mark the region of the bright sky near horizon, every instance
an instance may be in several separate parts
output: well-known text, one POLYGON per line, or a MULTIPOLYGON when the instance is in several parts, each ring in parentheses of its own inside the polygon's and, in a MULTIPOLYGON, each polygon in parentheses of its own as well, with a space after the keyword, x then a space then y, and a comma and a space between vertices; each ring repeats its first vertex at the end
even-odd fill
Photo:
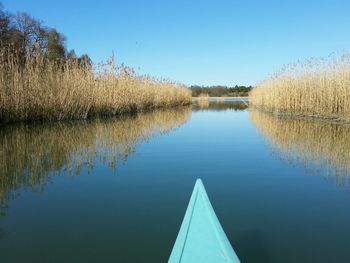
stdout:
POLYGON ((41 20, 48 26, 56 28, 67 37, 67 49, 74 48, 78 54, 86 53, 96 62, 107 59, 114 50, 118 63, 124 63, 135 68, 139 73, 168 78, 190 85, 253 85, 288 63, 312 57, 327 56, 332 53, 350 51, 350 1, 313 1, 290 0, 286 1, 261 1, 257 0, 225 1, 154 0, 150 1, 120 0, 79 1, 67 0, 54 1, 42 0, 0 0, 8 12, 24 11, 41 20))

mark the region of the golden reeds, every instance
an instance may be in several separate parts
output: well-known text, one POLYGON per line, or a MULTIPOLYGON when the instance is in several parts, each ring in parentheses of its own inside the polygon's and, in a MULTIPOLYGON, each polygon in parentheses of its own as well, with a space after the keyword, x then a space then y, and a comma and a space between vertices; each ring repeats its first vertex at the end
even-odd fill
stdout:
POLYGON ((152 108, 175 106, 189 104, 191 100, 191 91, 183 85, 166 80, 158 79, 147 76, 140 76, 126 67, 115 67, 113 59, 96 67, 83 67, 75 61, 67 61, 63 65, 52 62, 39 55, 27 55, 24 63, 4 50, 0 51, 0 122, 43 120, 85 119, 93 115, 113 115, 128 112, 134 112, 152 108))
POLYGON ((289 117, 274 116, 267 113, 252 109, 250 112, 250 116, 257 129, 261 132, 276 151, 278 155, 293 163, 303 164, 308 171, 317 173, 321 170, 325 170, 325 175, 336 178, 339 185, 343 185, 350 186, 350 126, 343 123, 305 119, 301 119, 289 117))
POLYGON ((164 134, 176 128, 186 122, 191 114, 191 107, 182 107, 175 110, 167 109, 158 109, 153 111, 141 113, 127 117, 88 120, 70 123, 64 122, 31 125, 23 124, 6 126, 0 129, 0 208, 6 204, 6 200, 14 196, 18 188, 27 187, 40 191, 52 175, 65 171, 71 175, 78 175, 83 168, 90 172, 94 167, 96 160, 110 167, 114 171, 117 166, 117 162, 125 162, 128 156, 136 151, 135 146, 139 143, 149 139, 157 134, 164 134))
POLYGON ((350 55, 346 54, 341 56, 331 56, 326 59, 311 59, 303 63, 299 62, 288 66, 270 78, 264 81, 251 91, 249 95, 251 105, 263 110, 281 114, 310 116, 324 118, 334 118, 350 121, 350 55))

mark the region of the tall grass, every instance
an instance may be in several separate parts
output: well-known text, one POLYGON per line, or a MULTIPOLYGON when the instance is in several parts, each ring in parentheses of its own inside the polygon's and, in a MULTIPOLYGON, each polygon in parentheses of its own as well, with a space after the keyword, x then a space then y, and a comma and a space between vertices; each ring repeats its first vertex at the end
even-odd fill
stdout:
POLYGON ((166 80, 137 75, 133 70, 125 67, 116 67, 112 57, 108 62, 94 67, 83 67, 76 61, 67 61, 64 65, 49 61, 42 56, 27 55, 24 63, 2 48, 0 52, 0 122, 43 120, 85 119, 93 115, 113 115, 128 112, 140 111, 152 108, 175 106, 189 104, 191 100, 191 91, 183 85, 166 80))
POLYGON ((305 62, 299 62, 288 66, 258 85, 249 94, 251 105, 264 110, 276 113, 311 116, 325 118, 334 118, 350 120, 350 55, 346 54, 341 56, 331 56, 326 59, 311 59, 305 62))

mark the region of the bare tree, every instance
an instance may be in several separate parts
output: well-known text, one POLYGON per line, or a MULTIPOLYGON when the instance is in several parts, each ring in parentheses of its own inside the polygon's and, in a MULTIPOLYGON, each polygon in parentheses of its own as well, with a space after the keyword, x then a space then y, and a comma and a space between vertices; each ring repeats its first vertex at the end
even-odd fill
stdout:
POLYGON ((47 45, 47 36, 48 32, 47 28, 43 26, 42 22, 33 18, 33 17, 26 13, 22 12, 18 12, 14 18, 16 28, 21 32, 22 36, 22 48, 24 52, 32 52, 37 46, 44 52, 47 45))

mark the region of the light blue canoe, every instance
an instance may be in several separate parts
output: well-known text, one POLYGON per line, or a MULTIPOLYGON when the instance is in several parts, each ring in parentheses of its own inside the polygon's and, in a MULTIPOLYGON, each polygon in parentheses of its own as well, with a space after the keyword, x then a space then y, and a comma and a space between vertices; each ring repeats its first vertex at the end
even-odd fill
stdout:
POLYGON ((200 179, 197 179, 188 207, 170 257, 168 263, 238 263, 240 262, 220 224, 220 223, 213 209, 202 182, 200 179))

